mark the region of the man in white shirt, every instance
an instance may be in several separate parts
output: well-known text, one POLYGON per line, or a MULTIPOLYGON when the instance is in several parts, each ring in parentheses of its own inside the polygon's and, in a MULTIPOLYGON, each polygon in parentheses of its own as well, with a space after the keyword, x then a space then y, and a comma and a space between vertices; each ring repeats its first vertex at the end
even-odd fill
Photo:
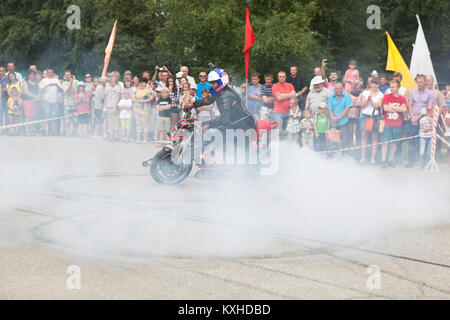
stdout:
POLYGON ((311 80, 311 84, 313 88, 308 95, 306 100, 305 109, 311 109, 313 117, 319 112, 319 107, 320 103, 324 103, 328 106, 328 101, 330 97, 333 93, 330 89, 324 87, 325 80, 320 76, 316 76, 311 80))
MULTIPOLYGON (((187 66, 182 66, 180 69, 180 77, 183 76, 185 76, 190 84, 191 87, 196 84, 195 79, 193 77, 189 76, 189 70, 187 66)), ((176 81, 177 86, 180 87, 181 87, 178 79, 176 81)), ((176 77, 179 78, 178 76, 176 77)))
MULTIPOLYGON (((55 118, 59 116, 58 94, 63 92, 61 85, 59 80, 54 77, 54 73, 52 69, 47 69, 46 78, 42 79, 39 85, 41 96, 43 112, 43 118, 55 118)), ((50 128, 53 134, 56 134, 57 121, 50 121, 50 128)))
POLYGON ((16 77, 16 79, 20 82, 24 81, 23 80, 23 76, 20 73, 16 72, 15 71, 15 64, 12 62, 11 62, 7 64, 8 73, 7 71, 6 75, 8 78, 9 73, 15 73, 16 77))

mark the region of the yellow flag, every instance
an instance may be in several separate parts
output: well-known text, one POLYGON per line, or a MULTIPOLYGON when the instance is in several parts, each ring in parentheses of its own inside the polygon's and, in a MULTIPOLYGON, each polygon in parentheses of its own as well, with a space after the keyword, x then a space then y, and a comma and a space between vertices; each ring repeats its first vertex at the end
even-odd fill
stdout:
POLYGON ((415 88, 417 88, 417 84, 412 76, 410 71, 408 67, 404 61, 396 46, 390 36, 388 32, 386 32, 388 41, 388 55, 387 59, 386 70, 398 72, 402 73, 402 80, 401 85, 406 88, 410 91, 415 88))

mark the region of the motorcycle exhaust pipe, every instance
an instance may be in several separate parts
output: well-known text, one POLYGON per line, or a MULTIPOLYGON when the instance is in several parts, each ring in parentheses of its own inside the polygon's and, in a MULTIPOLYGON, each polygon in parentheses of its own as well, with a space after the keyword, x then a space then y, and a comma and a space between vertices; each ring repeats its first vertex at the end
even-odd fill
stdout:
POLYGON ((148 160, 143 162, 142 165, 144 167, 150 167, 151 165, 152 159, 150 159, 148 160))

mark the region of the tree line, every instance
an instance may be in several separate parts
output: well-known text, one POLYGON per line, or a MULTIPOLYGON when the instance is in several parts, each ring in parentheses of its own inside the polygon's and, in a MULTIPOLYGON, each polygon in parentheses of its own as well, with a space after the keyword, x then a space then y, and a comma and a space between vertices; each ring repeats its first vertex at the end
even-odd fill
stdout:
POLYGON ((328 68, 340 71, 342 77, 350 59, 355 59, 362 75, 366 77, 375 68, 379 73, 385 70, 387 51, 386 30, 390 33, 408 65, 417 30, 416 12, 420 16, 438 79, 441 84, 449 82, 450 26, 448 22, 450 2, 443 0, 385 0, 375 4, 373 0, 285 0, 281 1, 269 0, 83 0, 5 0, 0 3, 0 62, 16 61, 17 70, 25 70, 29 64, 37 64, 40 70, 52 66, 58 73, 70 68, 76 75, 88 72, 99 74, 103 66, 104 52, 114 21, 119 19, 116 39, 109 70, 128 70, 139 73, 156 65, 166 65, 174 71, 182 64, 190 66, 193 74, 207 67, 209 62, 228 70, 234 78, 242 80, 244 71, 244 48, 245 8, 249 6, 251 22, 255 33, 256 42, 250 50, 250 72, 275 72, 294 64, 298 66, 303 77, 308 81, 313 75, 313 68, 320 65, 321 59, 329 59, 328 68), (366 22, 370 15, 366 11, 369 5, 378 5, 381 10, 381 29, 367 29, 366 22), (66 10, 72 4, 81 8, 81 29, 69 29, 66 23, 69 16, 66 10))

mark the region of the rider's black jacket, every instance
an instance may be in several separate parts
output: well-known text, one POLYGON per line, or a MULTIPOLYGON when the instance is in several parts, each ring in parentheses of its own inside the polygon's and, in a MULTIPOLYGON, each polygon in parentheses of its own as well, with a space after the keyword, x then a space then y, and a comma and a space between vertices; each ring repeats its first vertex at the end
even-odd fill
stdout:
POLYGON ((220 114, 220 116, 209 122, 211 128, 226 129, 256 129, 256 125, 254 117, 246 110, 242 101, 237 92, 228 86, 224 87, 217 95, 208 97, 195 101, 193 107, 196 108, 212 104, 216 101, 220 114))

